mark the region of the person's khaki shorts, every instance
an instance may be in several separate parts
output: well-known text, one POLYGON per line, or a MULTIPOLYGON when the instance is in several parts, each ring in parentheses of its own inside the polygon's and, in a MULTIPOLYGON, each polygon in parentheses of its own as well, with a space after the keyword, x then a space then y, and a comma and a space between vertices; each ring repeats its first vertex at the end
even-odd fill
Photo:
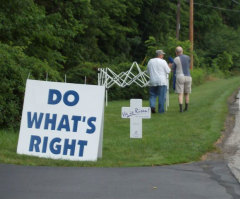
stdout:
POLYGON ((177 77, 176 82, 176 86, 175 93, 191 93, 191 87, 192 81, 192 77, 188 76, 180 76, 182 77, 177 77))

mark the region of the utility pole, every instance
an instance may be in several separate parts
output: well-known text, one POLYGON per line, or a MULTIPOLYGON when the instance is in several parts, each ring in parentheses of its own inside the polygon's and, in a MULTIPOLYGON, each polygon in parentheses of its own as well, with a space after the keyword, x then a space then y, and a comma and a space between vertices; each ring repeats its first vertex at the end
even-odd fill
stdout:
POLYGON ((179 40, 180 25, 180 0, 178 0, 177 9, 177 17, 176 32, 176 39, 179 40))
POLYGON ((189 37, 191 45, 190 47, 191 59, 191 67, 193 70, 193 52, 194 46, 193 48, 194 44, 194 33, 193 35, 194 31, 193 22, 194 21, 193 16, 194 11, 194 7, 193 3, 194 4, 193 0, 190 0, 190 14, 189 29, 189 37))

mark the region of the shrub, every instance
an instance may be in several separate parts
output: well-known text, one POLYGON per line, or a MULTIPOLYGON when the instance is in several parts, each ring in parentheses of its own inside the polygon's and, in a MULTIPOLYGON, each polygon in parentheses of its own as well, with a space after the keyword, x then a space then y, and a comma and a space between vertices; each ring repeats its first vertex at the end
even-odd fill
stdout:
MULTIPOLYGON (((122 72, 128 71, 132 65, 132 63, 128 62, 123 63, 116 65, 117 64, 106 65, 108 64, 102 65, 101 65, 97 63, 86 62, 79 65, 67 71, 67 82, 76 83, 84 83, 85 75, 87 80, 87 84, 91 84, 95 85, 99 82, 97 82, 98 75, 97 77, 98 68, 103 68, 107 67, 111 69, 114 73, 118 74, 122 72)), ((126 86, 125 88, 121 88, 117 85, 113 85, 109 90, 108 95, 109 93, 109 100, 118 100, 122 99, 139 98, 145 99, 147 96, 147 88, 142 88, 135 84, 130 85, 132 86, 126 86)), ((139 72, 135 68, 131 71, 136 74, 139 72)), ((142 66, 140 66, 141 70, 143 71, 146 69, 142 66)))
POLYGON ((5 44, 0 43, 0 79, 1 77, 0 90, 1 95, 0 98, 0 126, 6 128, 13 127, 13 128, 18 126, 20 121, 25 87, 25 83, 29 73, 31 74, 31 78, 36 79, 44 79, 47 72, 49 75, 49 80, 61 80, 59 73, 53 70, 49 67, 47 63, 43 62, 36 58, 26 56, 23 52, 23 48, 17 47, 12 47, 5 44))
POLYGON ((204 82, 206 78, 206 71, 204 69, 200 68, 194 68, 191 72, 193 86, 199 85, 203 83, 204 83, 204 82))
POLYGON ((215 69, 219 69, 223 72, 224 72, 227 77, 228 75, 229 77, 230 73, 229 71, 232 66, 233 66, 232 55, 225 51, 223 53, 219 54, 218 54, 217 58, 213 59, 212 65, 213 65, 215 69))
POLYGON ((98 68, 102 67, 101 66, 100 64, 91 62, 86 62, 70 69, 66 72, 67 78, 67 82, 71 83, 75 83, 84 84, 85 82, 85 76, 86 78, 87 84, 91 84, 96 85, 97 83, 97 76, 98 68))

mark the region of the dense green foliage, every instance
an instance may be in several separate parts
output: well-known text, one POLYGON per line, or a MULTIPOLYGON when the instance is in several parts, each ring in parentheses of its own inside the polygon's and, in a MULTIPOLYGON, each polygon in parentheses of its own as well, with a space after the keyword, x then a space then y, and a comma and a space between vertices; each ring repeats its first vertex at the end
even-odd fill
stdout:
POLYGON ((11 125, 13 127, 17 126, 19 121, 22 110, 22 105, 24 93, 25 86, 25 82, 28 76, 32 78, 39 79, 44 79, 48 72, 49 79, 57 81, 61 79, 59 73, 55 70, 50 67, 47 62, 44 62, 37 58, 28 56, 23 53, 24 49, 20 47, 11 47, 5 44, 0 43, 0 63, 1 69, 0 77, 1 81, 0 92, 0 125, 5 126, 11 125))
MULTIPOLYGON (((200 160, 201 156, 207 152, 215 149, 213 143, 220 137, 221 131, 224 127, 224 122, 227 112, 226 102, 228 97, 237 89, 239 85, 240 77, 233 77, 235 78, 222 79, 215 81, 209 81, 199 86, 195 87, 191 96, 191 100, 188 112, 178 113, 177 95, 171 94, 170 99, 170 106, 168 110, 165 114, 152 114, 151 119, 143 119, 143 139, 129 139, 129 134, 130 124, 129 119, 122 119, 119 114, 122 106, 129 106, 129 100, 121 101, 111 101, 105 110, 103 150, 103 158, 95 162, 73 161, 68 161, 48 159, 16 154, 18 134, 13 131, 5 130, 0 130, 0 163, 32 165, 65 166, 95 166, 99 167, 140 166, 146 166, 170 164, 182 163, 196 161, 200 160)), ((148 106, 148 101, 143 101, 144 106, 148 106)))
MULTIPOLYGON (((175 40, 177 0, 162 1, 158 0, 70 0, 63 1, 59 0, 51 1, 47 0, 2 0, 0 6, 0 71, 2 79, 0 86, 1 91, 0 106, 0 126, 5 127, 18 123, 22 106, 25 80, 30 72, 32 78, 45 79, 47 73, 50 80, 59 81, 63 80, 66 73, 68 82, 83 83, 86 75, 88 83, 96 84, 97 68, 107 66, 121 72, 123 66, 130 66, 133 61, 137 61, 144 67, 150 57, 154 56, 154 49, 162 49, 167 52, 167 56, 174 56, 175 45, 183 45, 186 54, 189 54, 189 43, 188 39, 189 31, 189 2, 181 0, 181 21, 180 40, 175 40)), ((240 11, 240 5, 233 1, 225 0, 220 1, 212 0, 206 1, 198 0, 194 6, 194 22, 195 36, 194 66, 197 70, 194 74, 197 78, 197 85, 203 81, 201 74, 208 72, 224 75, 230 75, 232 71, 240 70, 240 23, 239 19, 240 11), (220 7, 228 10, 219 9, 215 7, 220 7)), ((146 97, 146 91, 132 87, 123 91, 118 88, 112 88, 110 99, 126 98, 129 92, 132 97, 146 97)))

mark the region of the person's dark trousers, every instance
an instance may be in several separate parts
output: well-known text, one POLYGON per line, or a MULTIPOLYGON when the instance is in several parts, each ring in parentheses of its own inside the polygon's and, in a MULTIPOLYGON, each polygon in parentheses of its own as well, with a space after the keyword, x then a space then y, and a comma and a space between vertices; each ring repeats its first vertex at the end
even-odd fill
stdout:
POLYGON ((163 85, 165 86, 154 86, 150 87, 149 91, 150 95, 150 100, 149 98, 150 104, 151 109, 155 109, 156 105, 156 99, 158 96, 158 112, 160 113, 164 113, 164 107, 166 99, 166 96, 167 86, 163 85))
POLYGON ((158 86, 151 86, 149 89, 150 99, 149 97, 150 106, 153 114, 154 112, 155 114, 156 99, 158 95, 158 86))
POLYGON ((182 104, 179 104, 179 109, 182 114, 183 110, 182 104))

